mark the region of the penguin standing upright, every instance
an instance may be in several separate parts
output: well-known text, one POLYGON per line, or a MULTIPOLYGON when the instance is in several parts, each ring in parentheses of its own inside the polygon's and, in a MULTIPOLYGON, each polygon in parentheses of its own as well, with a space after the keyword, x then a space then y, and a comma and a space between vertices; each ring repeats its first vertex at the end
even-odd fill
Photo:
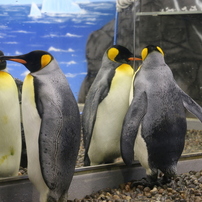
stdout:
POLYGON ((182 153, 184 146, 187 127, 185 112, 185 108, 195 115, 202 121, 202 108, 184 92, 180 88, 176 83, 170 69, 165 62, 163 51, 157 46, 150 45, 142 50, 142 58, 143 62, 139 71, 136 76, 134 83, 134 96, 131 104, 125 117, 121 137, 121 151, 123 160, 127 165, 131 165, 134 159, 134 154, 146 170, 147 179, 133 184, 135 185, 141 183, 147 186, 152 186, 159 183, 162 184, 168 182, 176 175, 177 168, 177 163, 182 153), (158 180, 158 169, 164 174, 162 179, 158 180))
POLYGON ((134 60, 133 54, 129 50, 122 46, 118 45, 114 45, 105 52, 102 60, 102 64, 100 69, 88 93, 82 115, 82 120, 84 139, 85 152, 84 163, 85 166, 90 165, 94 165, 104 163, 109 163, 114 161, 114 159, 120 157, 120 139, 121 131, 123 120, 129 106, 129 94, 132 80, 134 72, 133 68, 128 64, 130 60, 134 60))
MULTIPOLYGON (((1 61, 0 64, 0 177, 4 177, 17 176, 19 171, 22 145, 21 136, 21 123, 20 110, 18 94, 18 90, 15 81, 11 75, 6 71, 6 61, 1 61)), ((4 55, 2 51, 0 51, 0 56, 4 55)))
POLYGON ((77 104, 65 76, 59 67, 56 61, 50 53, 43 51, 33 51, 24 55, 14 56, 5 56, 0 58, 0 59, 18 62, 23 64, 31 73, 27 75, 24 81, 22 91, 22 115, 27 149, 28 161, 28 175, 31 181, 40 193, 40 202, 53 201, 66 201, 66 197, 74 172, 77 157, 80 143, 80 116, 77 104))

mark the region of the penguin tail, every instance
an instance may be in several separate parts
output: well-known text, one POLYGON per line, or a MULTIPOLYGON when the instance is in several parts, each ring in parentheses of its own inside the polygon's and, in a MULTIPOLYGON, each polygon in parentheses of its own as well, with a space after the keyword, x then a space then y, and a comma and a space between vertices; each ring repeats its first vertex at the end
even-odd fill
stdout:
POLYGON ((84 160, 84 166, 90 166, 90 160, 88 155, 86 154, 85 153, 84 160))
POLYGON ((50 196, 49 196, 47 200, 49 202, 56 202, 56 199, 50 196))
POLYGON ((68 195, 68 194, 69 193, 65 192, 62 194, 61 195, 54 192, 55 191, 50 190, 47 200, 47 202, 62 202, 67 201, 68 195))

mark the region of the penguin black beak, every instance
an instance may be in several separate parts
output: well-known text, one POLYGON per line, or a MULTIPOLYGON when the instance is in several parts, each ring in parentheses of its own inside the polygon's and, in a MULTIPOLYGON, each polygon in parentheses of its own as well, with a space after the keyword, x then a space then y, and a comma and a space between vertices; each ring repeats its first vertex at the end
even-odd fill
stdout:
POLYGON ((17 58, 10 56, 0 56, 0 60, 1 62, 5 60, 7 60, 17 62, 22 64, 26 64, 27 62, 25 60, 18 58, 17 58))

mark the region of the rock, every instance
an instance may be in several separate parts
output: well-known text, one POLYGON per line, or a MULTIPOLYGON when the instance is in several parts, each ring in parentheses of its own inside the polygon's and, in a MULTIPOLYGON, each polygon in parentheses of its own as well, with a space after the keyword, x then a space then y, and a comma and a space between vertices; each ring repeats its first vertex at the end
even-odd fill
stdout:
POLYGON ((152 190, 148 187, 145 187, 144 190, 144 192, 150 192, 152 190))
POLYGON ((130 191, 130 185, 126 184, 125 187, 125 189, 126 191, 130 191))
POLYGON ((199 183, 202 183, 202 177, 199 177, 198 180, 199 183))
POLYGON ((160 194, 162 194, 166 191, 164 189, 160 188, 158 192, 160 194))
POLYGON ((156 187, 155 187, 149 192, 153 195, 154 195, 158 193, 158 191, 156 187))

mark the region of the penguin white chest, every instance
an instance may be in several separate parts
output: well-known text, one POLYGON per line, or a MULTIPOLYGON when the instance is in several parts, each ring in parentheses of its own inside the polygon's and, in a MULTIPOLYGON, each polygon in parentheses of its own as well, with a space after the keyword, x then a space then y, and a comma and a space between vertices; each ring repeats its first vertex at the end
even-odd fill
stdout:
POLYGON ((142 136, 141 135, 141 126, 140 124, 138 131, 134 146, 134 151, 135 155, 134 159, 137 158, 142 166, 146 169, 146 171, 147 175, 151 174, 151 170, 149 166, 148 159, 148 153, 146 143, 142 136))
MULTIPOLYGON (((39 192, 44 194, 44 198, 46 198, 46 196, 48 192, 48 188, 45 183, 42 176, 39 158, 40 155, 38 141, 41 123, 41 118, 40 118, 36 107, 34 89, 33 81, 33 77, 30 74, 26 76, 26 77, 23 84, 22 95, 22 113, 25 136, 27 148, 28 164, 28 173, 30 180, 37 187, 39 192)), ((41 201, 45 201, 45 199, 43 200, 42 198, 41 201)))
POLYGON ((99 162, 98 152, 101 159, 109 157, 109 159, 116 158, 120 156, 120 138, 123 120, 129 106, 129 96, 132 78, 134 73, 134 71, 131 66, 124 64, 117 68, 114 76, 111 83, 110 89, 108 94, 103 101, 99 104, 97 112, 96 119, 94 126, 93 133, 89 150, 89 156, 92 163, 94 159, 99 162))
POLYGON ((20 163, 21 151, 21 123, 20 110, 17 87, 15 82, 11 75, 4 71, 0 71, 0 140, 1 138, 0 145, 0 177, 17 176, 19 168, 20 163))

